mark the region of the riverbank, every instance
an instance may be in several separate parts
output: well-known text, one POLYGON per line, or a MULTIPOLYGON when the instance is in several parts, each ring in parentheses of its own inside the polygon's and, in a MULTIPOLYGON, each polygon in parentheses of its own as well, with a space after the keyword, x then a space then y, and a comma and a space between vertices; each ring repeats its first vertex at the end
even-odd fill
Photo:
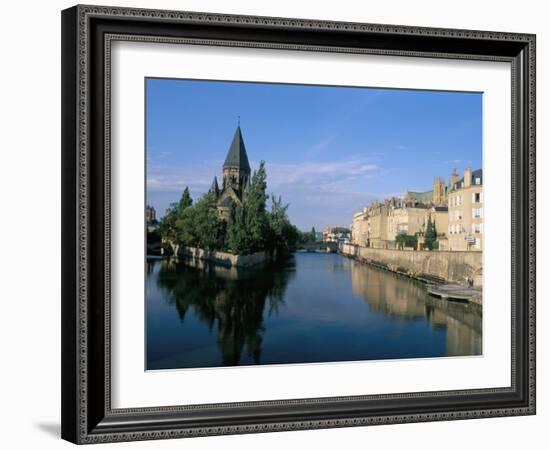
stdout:
POLYGON ((471 288, 453 284, 447 284, 443 285, 430 286, 427 290, 430 295, 436 297, 446 300, 450 300, 468 302, 480 305, 482 304, 482 291, 478 288, 471 288))
POLYGON ((475 288, 483 288, 483 274, 482 267, 483 257, 482 252, 469 251, 465 252, 435 251, 413 251, 371 248, 347 244, 343 244, 340 251, 344 256, 351 257, 361 262, 369 264, 382 269, 391 271, 425 283, 436 284, 463 284, 467 277, 473 278, 475 288))
POLYGON ((177 257, 210 262, 216 265, 227 267, 248 268, 261 266, 273 258, 268 252, 264 251, 253 253, 249 255, 235 255, 231 253, 219 251, 212 251, 206 250, 196 247, 179 247, 177 257))

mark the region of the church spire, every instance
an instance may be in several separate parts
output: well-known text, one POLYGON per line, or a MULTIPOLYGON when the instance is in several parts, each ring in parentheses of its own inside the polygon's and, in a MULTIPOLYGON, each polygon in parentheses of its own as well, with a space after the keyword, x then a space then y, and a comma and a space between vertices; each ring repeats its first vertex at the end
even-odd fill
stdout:
POLYGON ((224 168, 229 167, 233 167, 246 172, 250 174, 250 167, 244 142, 241 131, 240 124, 240 117, 239 119, 239 123, 236 130, 230 147, 225 160, 224 164, 224 168))
POLYGON ((219 187, 218 183, 217 178, 215 175, 210 189, 211 192, 215 193, 216 196, 218 196, 219 192, 219 187))

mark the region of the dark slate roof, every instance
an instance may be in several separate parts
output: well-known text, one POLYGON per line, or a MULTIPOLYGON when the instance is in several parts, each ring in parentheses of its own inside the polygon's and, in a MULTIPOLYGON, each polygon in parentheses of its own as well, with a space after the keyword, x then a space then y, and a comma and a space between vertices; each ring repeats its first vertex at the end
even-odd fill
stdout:
POLYGON ((433 195, 433 191, 420 192, 408 191, 407 190, 406 195, 407 196, 412 200, 418 201, 421 202, 428 202, 432 201, 433 195))
POLYGON ((480 179, 480 183, 482 186, 483 182, 483 176, 482 169, 478 169, 472 172, 472 183, 476 184, 475 183, 475 179, 478 178, 480 179))
POLYGON ((219 191, 219 187, 216 175, 213 180, 213 182, 211 188, 210 188, 212 192, 218 193, 219 191))
MULTIPOLYGON (((480 185, 483 185, 483 178, 482 169, 478 169, 473 171, 472 172, 472 185, 475 185, 475 179, 478 178, 480 179, 480 185)), ((462 184, 465 178, 461 178, 461 179, 457 181, 458 182, 454 184, 452 188, 455 190, 460 189, 462 184)))
POLYGON ((224 167, 230 166, 231 167, 237 167, 243 170, 250 172, 250 167, 245 146, 241 131, 240 126, 238 126, 234 136, 226 158, 224 163, 224 167))
POLYGON ((221 202, 219 202, 218 206, 223 207, 231 207, 232 203, 234 202, 232 198, 228 196, 229 197, 225 197, 221 202))

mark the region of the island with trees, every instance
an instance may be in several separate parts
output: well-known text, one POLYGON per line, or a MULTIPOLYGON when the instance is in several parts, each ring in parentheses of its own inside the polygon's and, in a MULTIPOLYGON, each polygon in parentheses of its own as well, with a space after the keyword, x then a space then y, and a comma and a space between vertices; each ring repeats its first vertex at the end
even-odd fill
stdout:
POLYGON ((165 249, 165 253, 173 256, 198 258, 226 265, 247 266, 271 260, 295 250, 298 245, 315 240, 315 232, 302 232, 290 222, 287 212, 289 204, 283 204, 282 197, 267 194, 267 174, 263 160, 242 190, 242 201, 231 201, 227 220, 221 217, 217 200, 218 195, 214 186, 196 201, 192 200, 188 187, 184 190, 179 202, 172 203, 159 223, 156 235, 161 239, 165 249))

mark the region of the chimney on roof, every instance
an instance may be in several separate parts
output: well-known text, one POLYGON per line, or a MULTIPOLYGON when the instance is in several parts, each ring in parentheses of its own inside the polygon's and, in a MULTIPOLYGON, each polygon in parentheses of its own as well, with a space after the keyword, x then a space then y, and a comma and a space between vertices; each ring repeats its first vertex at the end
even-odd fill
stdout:
POLYGON ((450 179, 450 188, 452 189, 454 186, 458 181, 458 174, 456 170, 456 168, 453 168, 450 179))

